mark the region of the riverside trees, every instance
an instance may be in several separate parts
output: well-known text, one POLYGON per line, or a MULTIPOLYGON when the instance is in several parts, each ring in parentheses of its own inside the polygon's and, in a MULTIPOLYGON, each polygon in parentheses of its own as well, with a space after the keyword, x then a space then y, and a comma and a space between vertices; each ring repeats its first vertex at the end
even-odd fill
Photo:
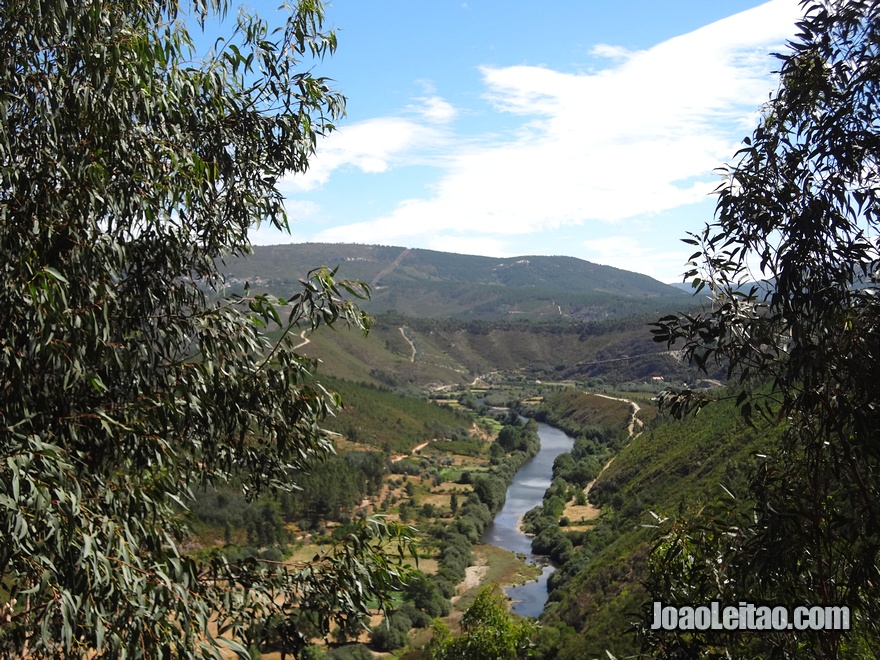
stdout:
MULTIPOLYGON (((720 358, 743 389, 738 400, 747 419, 762 415, 785 425, 784 439, 760 454, 749 494, 740 493, 729 509, 666 523, 668 533, 655 552, 651 586, 656 597, 675 602, 713 598, 781 603, 846 604, 852 608, 854 632, 814 631, 781 632, 745 641, 742 636, 670 633, 649 637, 649 642, 662 658, 719 651, 823 657, 856 656, 877 644, 880 609, 880 390, 876 376, 880 355, 880 302, 877 298, 878 228, 880 221, 880 120, 877 109, 880 77, 880 4, 874 0, 805 1, 798 35, 780 58, 781 87, 764 109, 762 121, 724 173, 715 220, 686 241, 697 246, 688 276, 711 291, 715 306, 706 314, 661 319, 656 330, 658 341, 682 341, 687 353, 702 366, 720 358), (764 276, 770 285, 743 289, 742 284, 764 276), (769 381, 770 389, 754 395, 752 385, 769 381)), ((667 393, 664 401, 679 412, 699 401, 690 393, 667 393)))
POLYGON ((371 594, 382 596, 399 578, 398 564, 382 550, 389 537, 408 542, 402 529, 369 520, 326 555, 300 567, 184 555, 186 501, 195 487, 231 482, 250 494, 293 488, 290 476, 332 449, 318 424, 339 402, 311 378, 315 363, 295 353, 299 331, 342 322, 367 330, 370 321, 349 299, 367 294, 366 287, 335 280, 332 273, 319 269, 285 300, 257 295, 223 300, 219 259, 248 252, 248 228, 256 221, 288 226, 278 179, 306 169, 318 138, 332 129, 345 100, 322 79, 302 69, 302 59, 333 53, 336 37, 324 28, 321 2, 305 0, 289 8, 277 31, 257 15, 240 12, 229 37, 200 54, 187 28, 225 18, 231 4, 225 0, 139 0, 99 1, 26 0, 2 4, 0 17, 0 309, 0 655, 144 657, 217 656, 217 635, 246 640, 271 617, 288 651, 303 645, 292 615, 300 608, 311 610, 323 626, 359 619, 371 594), (269 341, 265 330, 280 326, 280 340, 269 341))

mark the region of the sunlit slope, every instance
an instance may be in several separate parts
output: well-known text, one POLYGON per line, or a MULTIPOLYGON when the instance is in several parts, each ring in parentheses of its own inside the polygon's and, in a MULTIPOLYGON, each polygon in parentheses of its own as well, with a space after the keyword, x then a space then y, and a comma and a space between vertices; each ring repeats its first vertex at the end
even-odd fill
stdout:
POLYGON ((704 408, 699 415, 680 420, 660 417, 621 451, 597 480, 590 493, 590 501, 602 508, 598 525, 577 538, 578 553, 554 577, 555 589, 543 620, 546 626, 563 631, 558 658, 571 659, 600 656, 608 649, 618 658, 638 652, 638 641, 631 632, 631 623, 639 618, 647 597, 641 583, 646 578, 648 553, 657 536, 650 525, 656 521, 653 515, 672 516, 684 511, 696 511, 707 505, 746 492, 745 483, 756 453, 775 445, 777 430, 760 425, 754 428, 746 424, 730 399, 704 408))
POLYGON ((653 342, 646 325, 648 318, 638 318, 590 325, 550 323, 464 323, 383 315, 378 317, 369 337, 343 330, 334 332, 323 329, 311 336, 310 343, 302 347, 302 352, 323 361, 322 370, 338 377, 387 385, 420 387, 472 383, 475 378, 494 372, 519 373, 526 377, 543 380, 583 380, 600 377, 615 381, 648 381, 658 375, 670 382, 691 381, 695 375, 677 354, 653 342))
POLYGON ((322 265, 339 269, 340 277, 363 281, 371 285, 373 293, 365 308, 376 314, 392 310, 414 317, 499 320, 528 319, 577 319, 594 320, 666 311, 689 300, 687 293, 642 275, 569 257, 555 256, 525 256, 509 258, 494 258, 397 247, 341 244, 293 244, 277 246, 255 246, 253 254, 245 259, 229 259, 222 268, 233 287, 247 281, 258 288, 282 295, 290 292, 309 269, 322 265))

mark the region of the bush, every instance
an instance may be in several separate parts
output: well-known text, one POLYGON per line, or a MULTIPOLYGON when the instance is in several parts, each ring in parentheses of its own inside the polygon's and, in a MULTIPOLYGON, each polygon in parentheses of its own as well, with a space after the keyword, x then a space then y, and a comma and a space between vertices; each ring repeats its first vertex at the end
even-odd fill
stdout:
POLYGON ((535 554, 544 555, 551 555, 554 549, 562 537, 561 533, 555 524, 547 528, 535 537, 532 541, 532 549, 535 554))
POLYGON ((378 651, 383 652, 391 651, 395 649, 401 648, 407 645, 408 637, 407 633, 413 627, 411 619, 405 614, 401 612, 395 612, 389 619, 387 618, 377 625, 372 628, 370 637, 372 646, 378 651))
POLYGON ((327 653, 327 658, 334 660, 375 660, 372 653, 364 644, 351 644, 333 649, 327 653))
POLYGON ((448 599, 455 595, 456 585, 454 581, 449 579, 449 574, 441 569, 433 578, 433 580, 444 597, 448 599))
POLYGON ((420 571, 416 571, 410 578, 404 590, 405 599, 415 607, 431 617, 447 616, 451 606, 433 578, 420 571))
MULTIPOLYGON (((406 601, 398 608, 397 612, 406 615, 411 622, 412 627, 420 629, 430 627, 434 619, 430 615, 415 607, 415 606, 412 602, 406 601)), ((439 582, 437 587, 440 587, 439 582)), ((443 591, 441 587, 441 592, 443 591)))

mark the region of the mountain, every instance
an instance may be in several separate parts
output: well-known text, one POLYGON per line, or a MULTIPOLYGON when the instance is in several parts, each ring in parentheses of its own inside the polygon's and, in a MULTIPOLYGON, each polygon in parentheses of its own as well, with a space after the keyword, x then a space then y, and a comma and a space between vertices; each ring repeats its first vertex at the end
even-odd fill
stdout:
POLYGON ((254 253, 245 258, 227 259, 222 268, 231 287, 240 286, 246 281, 256 288, 282 295, 289 294, 310 269, 322 265, 339 268, 338 277, 368 282, 372 289, 372 298, 364 307, 373 314, 396 311, 411 317, 472 320, 555 319, 596 320, 664 311, 686 305, 689 297, 685 292, 643 275, 570 257, 558 256, 529 256, 495 258, 389 246, 307 243, 271 246, 254 246, 254 253))

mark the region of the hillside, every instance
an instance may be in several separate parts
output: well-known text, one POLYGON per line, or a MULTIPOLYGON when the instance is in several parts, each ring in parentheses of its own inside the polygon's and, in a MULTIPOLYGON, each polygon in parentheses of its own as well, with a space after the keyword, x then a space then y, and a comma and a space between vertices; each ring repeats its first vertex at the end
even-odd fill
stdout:
POLYGON ((226 260, 221 267, 231 288, 239 287, 246 281, 259 289, 285 296, 309 270, 318 266, 339 267, 339 277, 363 281, 372 287, 372 298, 364 307, 373 314, 395 310, 412 317, 499 320, 511 319, 552 320, 598 320, 647 313, 660 313, 689 303, 689 294, 643 275, 570 257, 556 256, 527 256, 496 258, 387 246, 306 243, 274 246, 255 246, 253 254, 246 258, 226 260))
POLYGON ((396 388, 433 389, 445 385, 467 385, 477 377, 497 372, 532 380, 587 380, 600 377, 610 382, 649 382, 657 376, 668 382, 693 382, 699 376, 679 355, 652 341, 647 325, 653 318, 649 316, 596 323, 467 322, 409 318, 398 315, 384 314, 378 316, 368 338, 354 331, 316 332, 301 350, 307 355, 323 360, 321 371, 338 377, 396 388))
MULTIPOLYGON (((773 445, 776 429, 764 426, 756 429, 746 424, 730 399, 705 408, 698 416, 677 420, 660 415, 616 455, 590 489, 589 500, 601 508, 601 517, 588 532, 560 530, 575 547, 551 581, 551 599, 542 619, 545 645, 553 648, 552 658, 569 659, 604 656, 606 649, 618 657, 626 657, 639 651, 639 640, 632 632, 632 622, 638 621, 647 598, 642 583, 647 578, 647 557, 657 537, 654 513, 662 517, 696 511, 728 497, 727 492, 742 493, 757 450, 773 445)), ((586 407, 568 406, 564 409, 573 426, 589 424, 596 415, 586 407)), ((563 395, 568 401, 574 394, 563 395)))
POLYGON ((321 383, 342 397, 344 407, 324 423, 327 429, 339 433, 349 442, 356 442, 383 450, 388 454, 409 452, 411 448, 427 440, 439 438, 467 437, 473 424, 473 419, 469 412, 438 405, 423 399, 394 393, 385 388, 368 386, 334 378, 322 376, 321 383))

